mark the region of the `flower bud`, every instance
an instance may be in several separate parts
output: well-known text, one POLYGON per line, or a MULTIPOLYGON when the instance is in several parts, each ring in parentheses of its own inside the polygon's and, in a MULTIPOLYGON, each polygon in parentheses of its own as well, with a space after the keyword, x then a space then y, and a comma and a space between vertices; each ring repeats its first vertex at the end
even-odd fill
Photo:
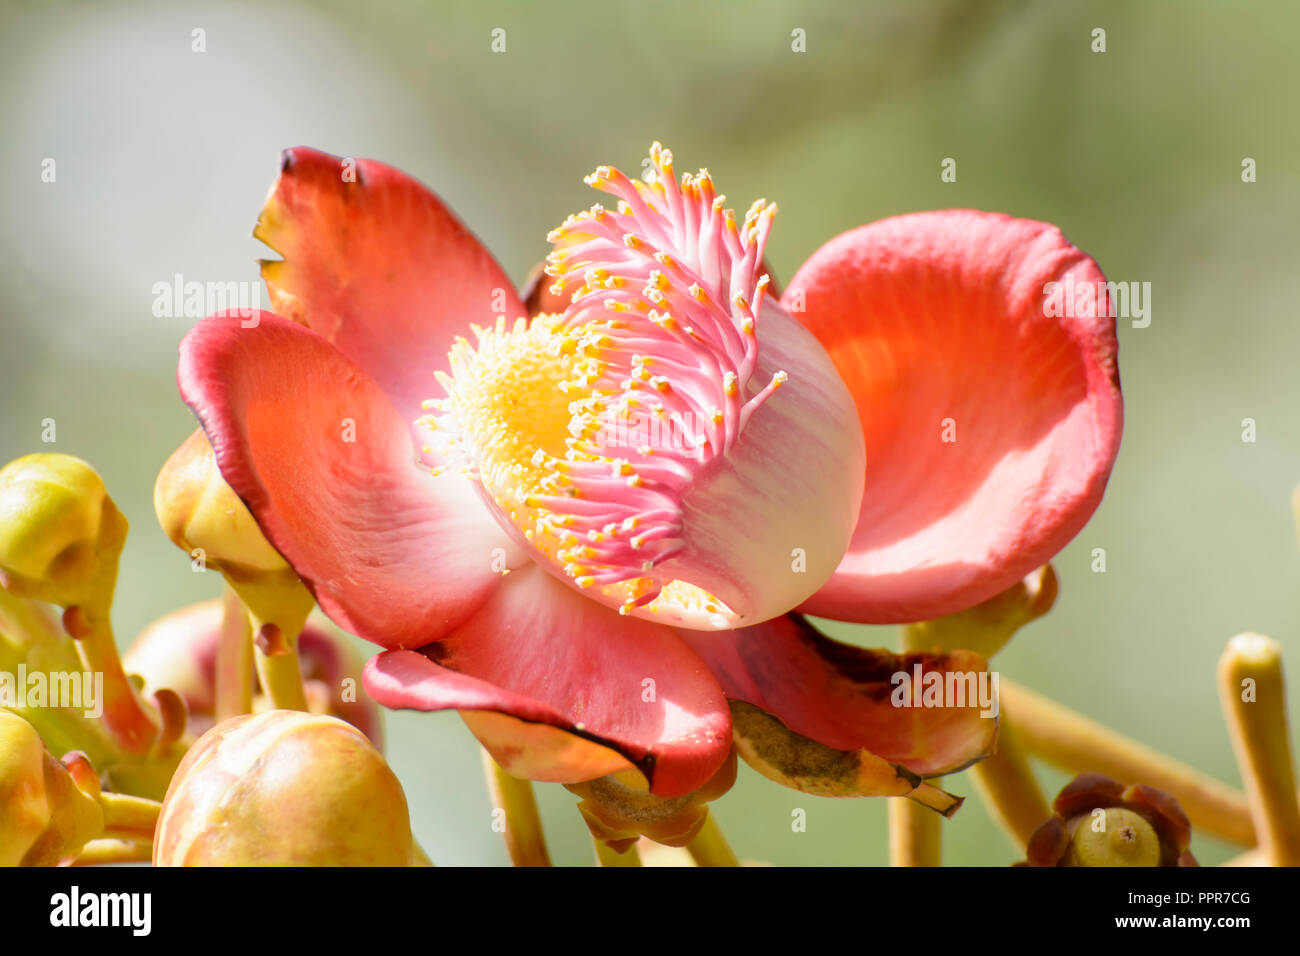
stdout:
MULTIPOLYGON (((215 678, 222 623, 222 603, 219 598, 178 609, 153 622, 134 641, 123 660, 126 671, 143 676, 146 694, 167 687, 179 693, 188 707, 190 729, 201 734, 214 724, 216 693, 215 678)), ((339 631, 316 623, 307 623, 298 639, 298 653, 309 711, 339 717, 362 731, 382 751, 382 721, 378 706, 362 689, 361 677, 364 661, 339 631)), ((271 708, 264 695, 254 700, 254 712, 271 708)))
POLYGON ((224 480, 217 466, 213 449, 202 430, 196 430, 172 455, 164 465, 156 481, 154 497, 155 510, 163 530, 176 545, 196 558, 201 556, 206 566, 222 572, 242 576, 265 572, 287 572, 289 566, 267 541, 247 508, 224 480))
POLYGON ((265 538, 250 512, 221 476, 213 450, 202 430, 194 432, 165 463, 155 485, 155 511, 166 534, 196 561, 220 571, 249 612, 257 642, 254 656, 261 684, 278 707, 306 710, 307 706, 297 661, 297 639, 315 600, 294 571, 265 538))
POLYGON ((413 865, 419 859, 410 828, 407 802, 396 775, 361 732, 337 718, 294 711, 279 710, 233 718, 212 728, 194 745, 179 767, 165 798, 155 839, 155 865, 209 865, 394 866, 413 865))
POLYGON ((19 716, 0 711, 0 866, 17 866, 50 821, 50 809, 45 796, 43 763, 44 749, 37 732, 19 716))
POLYGON ((46 751, 37 732, 22 717, 0 710, 0 865, 55 865, 75 857, 84 845, 104 829, 103 813, 95 799, 78 788, 67 768, 46 751))
POLYGON ((0 585, 15 594, 64 606, 84 605, 105 609, 111 601, 120 551, 126 537, 127 523, 106 492, 102 479, 87 463, 67 455, 44 453, 19 457, 0 470, 0 585))
POLYGON ((1053 802, 1054 816, 1042 824, 1028 839, 1026 865, 1032 866, 1123 867, 1198 866, 1190 850, 1191 827, 1177 800, 1163 791, 1143 785, 1125 786, 1100 773, 1083 773, 1064 787, 1053 802))

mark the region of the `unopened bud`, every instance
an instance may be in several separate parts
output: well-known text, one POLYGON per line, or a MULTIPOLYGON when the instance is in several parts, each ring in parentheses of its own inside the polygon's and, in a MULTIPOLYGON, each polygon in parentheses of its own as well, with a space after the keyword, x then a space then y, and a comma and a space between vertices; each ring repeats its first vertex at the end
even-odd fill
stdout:
POLYGON ((201 551, 206 566, 224 573, 244 576, 261 572, 284 572, 289 566, 265 538, 249 510, 224 480, 216 463, 213 449, 202 430, 196 430, 172 455, 164 465, 156 481, 154 497, 155 512, 164 531, 177 546, 191 554, 201 551))
POLYGON ((94 797, 80 790, 66 767, 46 751, 37 732, 22 717, 0 711, 0 865, 52 866, 74 858, 85 844, 104 829, 103 813, 94 797))
POLYGON ((44 453, 23 456, 0 469, 0 585, 14 594, 64 606, 85 605, 98 610, 110 604, 120 554, 128 524, 106 492, 102 479, 85 461, 62 454, 44 453))
MULTIPOLYGON (((189 715, 189 727, 198 734, 212 727, 216 709, 216 674, 223 613, 220 598, 185 607, 159 618, 137 637, 124 657, 125 670, 143 677, 146 697, 162 688, 171 688, 185 700, 189 715)), ((378 705, 363 691, 361 679, 364 661, 343 635, 327 625, 315 621, 307 623, 298 639, 298 655, 309 711, 340 717, 357 727, 382 751, 382 723, 378 705)), ((265 696, 252 702, 255 712, 271 708, 265 696)))
POLYGON ((208 865, 411 866, 419 859, 410 828, 407 802, 398 780, 381 755, 357 729, 336 718, 293 711, 277 710, 232 718, 211 729, 191 749, 179 767, 166 796, 157 829, 154 854, 155 865, 208 865))

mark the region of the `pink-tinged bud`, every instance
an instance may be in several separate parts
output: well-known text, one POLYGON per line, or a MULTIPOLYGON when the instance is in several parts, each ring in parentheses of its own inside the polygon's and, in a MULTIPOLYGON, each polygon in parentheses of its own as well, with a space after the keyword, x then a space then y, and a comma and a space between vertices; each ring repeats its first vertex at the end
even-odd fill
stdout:
MULTIPOLYGON (((222 606, 219 598, 176 610, 156 620, 137 637, 123 659, 126 670, 144 677, 146 695, 167 687, 179 693, 188 707, 190 729, 201 734, 214 724, 216 663, 222 623, 222 606)), ((382 752, 382 720, 379 707, 363 689, 361 679, 364 661, 343 635, 333 629, 308 622, 298 639, 298 653, 309 711, 336 716, 359 728, 382 752)), ((254 700, 254 711, 269 709, 269 702, 262 696, 254 700)))
POLYGON ((410 828, 407 802, 398 779, 375 748, 355 727, 333 717, 278 710, 233 718, 214 727, 195 744, 180 765, 165 798, 155 838, 154 865, 259 866, 402 866, 415 864, 418 858, 410 828))
POLYGON ((0 710, 0 865, 54 865, 73 858, 85 844, 104 829, 103 813, 95 799, 78 788, 67 768, 46 751, 37 732, 19 716, 0 710))

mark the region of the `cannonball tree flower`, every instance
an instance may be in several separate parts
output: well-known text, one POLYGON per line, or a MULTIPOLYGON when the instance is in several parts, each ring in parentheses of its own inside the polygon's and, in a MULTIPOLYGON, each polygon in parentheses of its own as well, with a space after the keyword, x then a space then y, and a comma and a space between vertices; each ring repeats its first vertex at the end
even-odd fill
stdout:
MULTIPOLYGON (((829 749, 857 753, 842 792, 904 794, 985 754, 996 727, 971 708, 895 714, 876 686, 906 660, 861 654, 814 633, 791 609, 877 624, 931 618, 968 607, 1012 585, 1062 547, 1097 507, 1117 449, 1121 416, 1113 321, 1106 317, 1052 318, 1043 312, 1044 283, 1104 281, 1097 266, 1050 225, 968 210, 917 214, 867 226, 831 241, 810 259, 778 303, 761 263, 775 208, 760 201, 737 223, 705 171, 677 180, 670 153, 655 145, 647 182, 601 166, 587 181, 618 201, 570 218, 554 233, 549 270, 564 311, 529 316, 499 266, 435 195, 395 168, 290 149, 254 233, 284 258, 262 265, 275 313, 213 316, 198 324, 181 344, 179 387, 211 441, 221 473, 335 623, 388 649, 367 665, 366 688, 386 706, 458 710, 498 763, 519 776, 570 783, 637 769, 653 794, 675 798, 705 785, 730 757, 732 696, 758 734, 765 718, 829 749), (941 440, 945 419, 961 429, 955 442, 941 440)), ((978 654, 917 656, 927 669, 984 666, 978 654)))

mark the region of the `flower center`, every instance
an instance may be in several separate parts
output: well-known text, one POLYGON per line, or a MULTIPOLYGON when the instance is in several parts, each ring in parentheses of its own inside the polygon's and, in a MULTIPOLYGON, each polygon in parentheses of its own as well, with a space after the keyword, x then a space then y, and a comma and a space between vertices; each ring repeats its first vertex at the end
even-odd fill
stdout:
POLYGON ((752 413, 786 380, 780 371, 761 386, 752 381, 757 360, 756 317, 770 280, 757 272, 775 208, 756 202, 740 228, 705 172, 675 181, 670 153, 654 144, 652 182, 632 181, 616 170, 601 166, 586 182, 621 199, 617 213, 598 205, 553 230, 548 272, 556 278, 555 293, 574 290, 566 312, 475 329, 476 345, 459 338, 450 352, 451 374, 438 373, 447 397, 425 403, 441 413, 421 420, 446 437, 447 449, 484 488, 523 536, 583 588, 595 588, 623 613, 645 606, 714 614, 728 613, 722 601, 672 574, 671 559, 684 547, 684 495, 734 446, 752 413))

